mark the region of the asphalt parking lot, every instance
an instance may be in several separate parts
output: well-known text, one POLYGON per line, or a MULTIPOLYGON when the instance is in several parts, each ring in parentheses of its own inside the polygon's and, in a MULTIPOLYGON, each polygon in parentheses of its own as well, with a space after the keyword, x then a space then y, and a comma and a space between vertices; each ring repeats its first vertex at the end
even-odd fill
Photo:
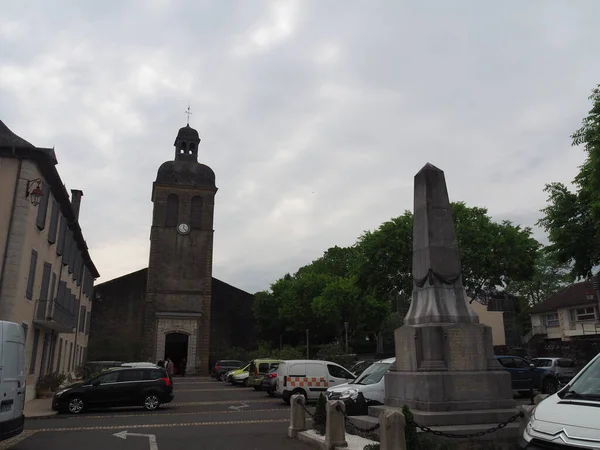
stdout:
POLYGON ((134 408, 97 411, 75 416, 63 414, 48 419, 28 420, 23 434, 14 439, 0 443, 0 450, 58 450, 72 448, 91 450, 130 450, 231 449, 235 448, 268 450, 275 449, 305 450, 313 448, 298 441, 286 438, 289 421, 289 407, 280 400, 268 397, 265 393, 248 388, 230 386, 207 377, 203 378, 174 378, 175 399, 173 403, 162 406, 156 413, 134 408))

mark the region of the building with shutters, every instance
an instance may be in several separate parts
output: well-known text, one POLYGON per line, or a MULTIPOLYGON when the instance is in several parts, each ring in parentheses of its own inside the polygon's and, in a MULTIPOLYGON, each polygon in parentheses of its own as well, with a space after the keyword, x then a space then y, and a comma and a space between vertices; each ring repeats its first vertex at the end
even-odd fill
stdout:
POLYGON ((99 274, 91 258, 78 221, 82 191, 72 189, 70 197, 57 170, 57 159, 54 149, 36 147, 14 133, 0 120, 0 319, 22 324, 26 337, 26 359, 27 383, 27 401, 35 397, 35 384, 39 376, 53 372, 71 372, 86 360, 91 317, 94 280, 99 274))

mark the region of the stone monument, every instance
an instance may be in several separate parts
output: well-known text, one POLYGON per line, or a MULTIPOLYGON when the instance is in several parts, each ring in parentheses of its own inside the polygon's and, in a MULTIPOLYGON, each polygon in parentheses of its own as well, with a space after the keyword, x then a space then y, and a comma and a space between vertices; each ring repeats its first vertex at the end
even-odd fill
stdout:
POLYGON ((479 323, 479 319, 470 306, 462 283, 460 257, 445 179, 443 171, 428 163, 414 177, 413 273, 413 286, 412 301, 403 326, 395 330, 396 363, 385 376, 385 405, 395 407, 410 406, 417 424, 429 426, 485 424, 495 424, 507 419, 515 413, 516 406, 511 389, 511 378, 494 357, 491 328, 479 323))

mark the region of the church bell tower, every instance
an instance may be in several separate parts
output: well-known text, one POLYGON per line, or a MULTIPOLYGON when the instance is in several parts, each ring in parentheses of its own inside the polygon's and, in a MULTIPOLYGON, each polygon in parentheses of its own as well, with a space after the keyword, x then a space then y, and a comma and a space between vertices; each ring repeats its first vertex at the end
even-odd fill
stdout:
POLYGON ((188 124, 179 130, 174 143, 175 149, 174 160, 163 163, 159 168, 152 192, 153 213, 145 311, 144 316, 144 357, 156 361, 168 357, 178 366, 186 359, 187 374, 208 373, 211 306, 214 200, 217 190, 214 173, 211 168, 198 162, 199 133, 188 124))

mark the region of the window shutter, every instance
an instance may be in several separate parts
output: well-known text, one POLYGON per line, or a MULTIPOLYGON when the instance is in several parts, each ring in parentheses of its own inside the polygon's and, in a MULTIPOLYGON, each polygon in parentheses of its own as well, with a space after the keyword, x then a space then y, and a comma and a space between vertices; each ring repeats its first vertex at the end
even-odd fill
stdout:
POLYGON ((44 194, 38 207, 36 222, 37 227, 42 231, 45 227, 47 212, 48 204, 50 193, 50 187, 44 180, 42 189, 44 194))
MULTIPOLYGON (((72 243, 70 230, 67 228, 64 235, 64 248, 62 258, 62 262, 64 266, 68 265, 69 263, 71 244, 72 243)), ((67 219, 62 219, 65 220, 67 219)))
POLYGON ((42 301, 47 301, 49 297, 48 298, 48 293, 50 281, 51 268, 51 264, 47 263, 44 263, 43 270, 41 287, 39 299, 42 301))
POLYGON ((166 221, 166 226, 176 226, 178 222, 178 218, 179 200, 177 194, 169 194, 167 198, 166 221))
POLYGON ((86 314, 86 318, 85 333, 89 335, 91 330, 91 311, 88 311, 86 314))
POLYGON ((73 233, 71 231, 69 240, 70 238, 68 269, 68 274, 72 274, 74 270, 75 261, 75 257, 77 250, 77 245, 74 239, 73 233))
POLYGON ((203 201, 202 197, 198 196, 194 196, 191 201, 191 207, 190 224, 191 228, 199 229, 202 225, 202 219, 203 201))
POLYGON ((56 241, 56 238, 60 208, 60 204, 55 200, 53 200, 52 205, 52 209, 49 229, 48 238, 48 242, 53 245, 56 241))
POLYGON ((60 214, 60 208, 58 208, 60 220, 60 225, 58 235, 58 241, 56 251, 59 256, 63 255, 64 251, 65 243, 65 238, 67 227, 67 218, 61 215, 60 214))
POLYGON ((36 268, 38 255, 36 250, 32 250, 30 261, 29 273, 28 278, 26 290, 26 296, 29 300, 33 298, 33 294, 35 279, 36 268))
POLYGON ((48 300, 53 300, 56 298, 55 293, 56 284, 57 278, 55 273, 52 273, 52 278, 50 291, 48 296, 48 300))
POLYGON ((35 329, 34 331, 34 335, 32 351, 30 365, 29 370, 29 374, 34 374, 35 372, 37 360, 37 351, 39 343, 40 330, 39 329, 35 329))

